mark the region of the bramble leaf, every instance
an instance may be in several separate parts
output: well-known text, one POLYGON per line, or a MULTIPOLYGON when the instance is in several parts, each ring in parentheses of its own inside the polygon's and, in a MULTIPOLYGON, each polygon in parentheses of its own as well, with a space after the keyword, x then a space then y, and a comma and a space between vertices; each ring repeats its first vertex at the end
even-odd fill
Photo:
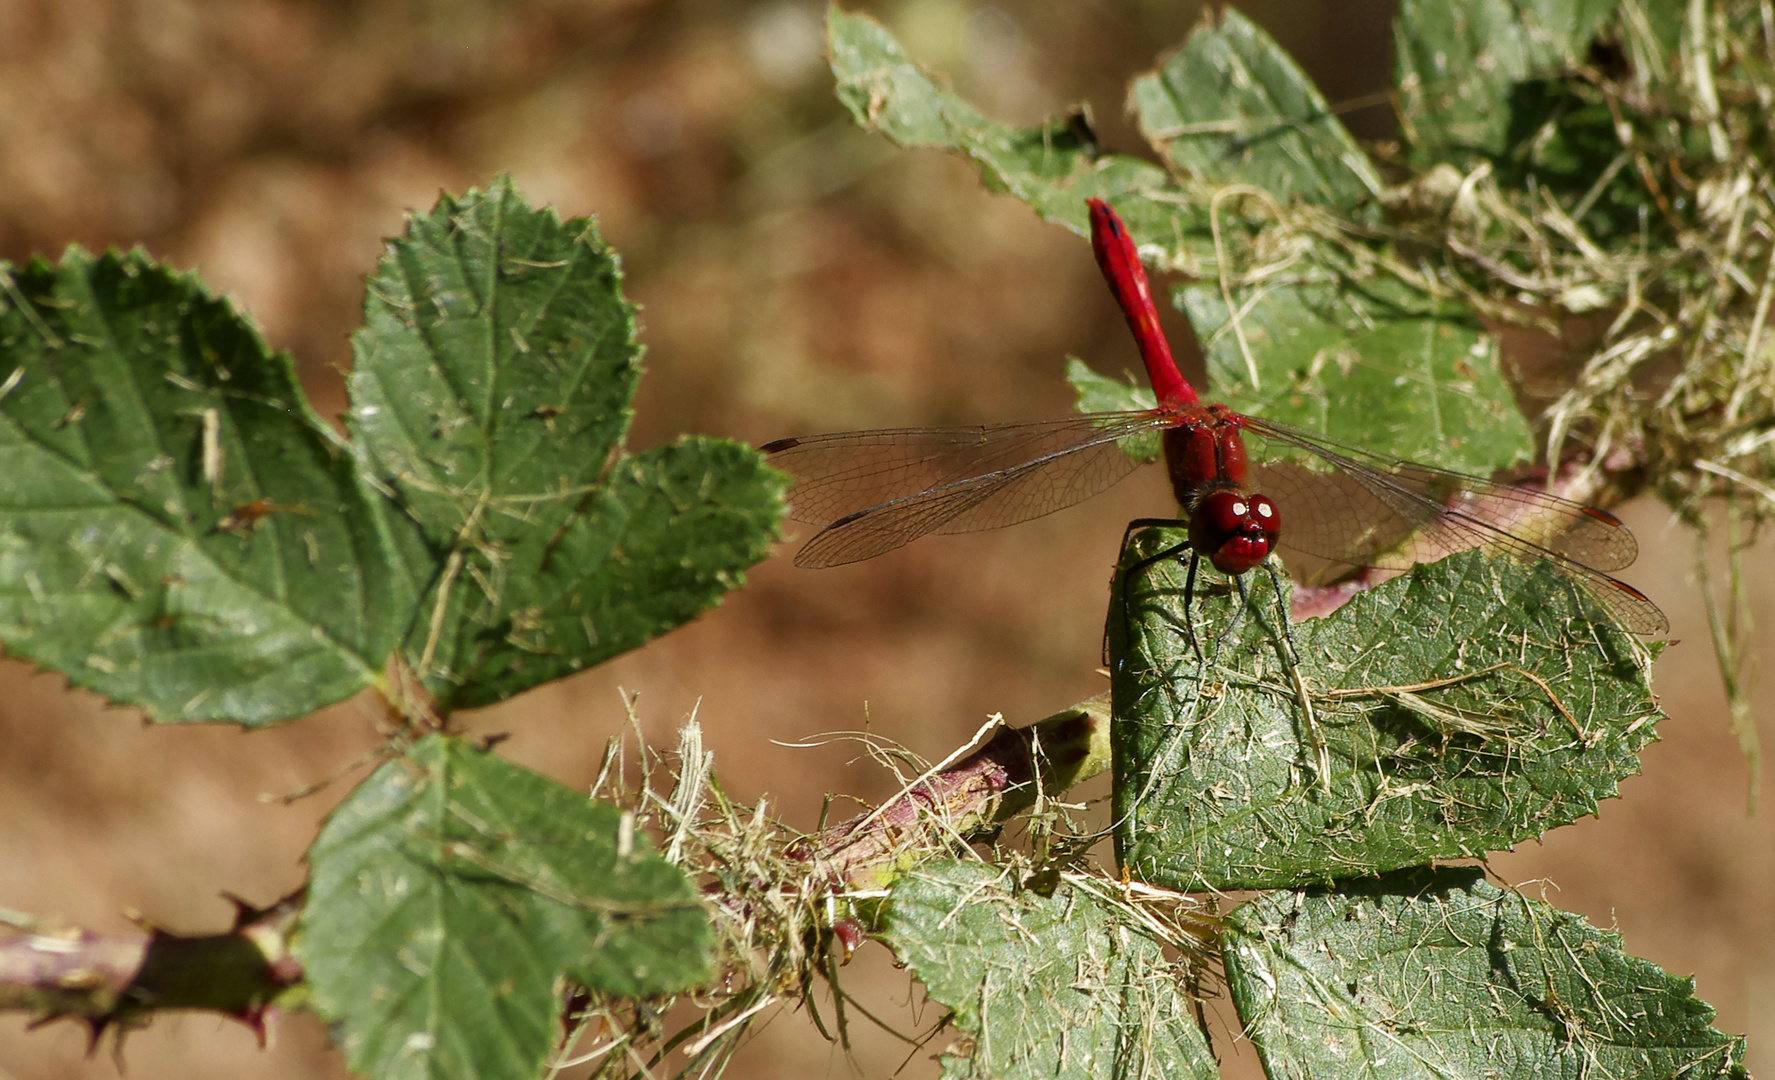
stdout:
POLYGON ((628 998, 683 990, 708 978, 712 932, 690 880, 623 825, 623 813, 458 740, 432 736, 382 767, 333 813, 307 855, 311 873, 297 948, 319 1013, 340 1026, 349 1065, 363 1075, 441 1078, 532 1077, 560 1035, 557 981, 564 976, 594 990, 628 998))
POLYGON ((532 210, 503 179, 487 192, 443 199, 431 213, 413 217, 406 236, 392 242, 368 293, 365 328, 354 337, 357 360, 351 379, 353 429, 366 462, 397 493, 415 532, 401 549, 415 562, 432 561, 420 612, 405 641, 406 656, 446 708, 487 704, 618 655, 692 618, 737 585, 774 539, 785 482, 751 449, 718 439, 692 438, 631 457, 622 450, 640 369, 632 307, 621 297, 619 262, 588 220, 560 221, 552 210, 532 210))
MULTIPOLYGON (((1086 196, 1104 197, 1113 204, 1148 262, 1202 279, 1177 294, 1209 356, 1210 399, 1385 452, 1456 470, 1488 473, 1520 463, 1532 450, 1528 429, 1499 371, 1495 345, 1464 308, 1427 304, 1395 282, 1304 260, 1290 283, 1218 283, 1220 253, 1209 223, 1211 197, 1219 185, 1259 184, 1272 192, 1272 206, 1296 196, 1348 208, 1379 189, 1371 165, 1304 76, 1261 30, 1233 11, 1199 29, 1158 71, 1137 81, 1135 95, 1148 135, 1192 175, 1185 184, 1128 158, 1096 157, 1064 121, 1030 130, 996 124, 912 64, 888 32, 870 19, 833 10, 828 21, 838 91, 863 127, 881 131, 903 146, 944 147, 977 161, 989 186, 1008 189, 1045 217, 1084 233, 1086 196)), ((1235 200, 1220 208, 1233 262, 1248 261, 1257 221, 1238 223, 1245 204, 1235 200)))
POLYGON ((1382 184, 1367 156, 1294 60, 1262 29, 1234 9, 1211 15, 1156 70, 1134 80, 1130 104, 1148 141, 1179 169, 1216 185, 1248 184, 1263 188, 1285 203, 1293 197, 1346 208, 1379 192, 1382 184))
MULTIPOLYGON (((875 20, 832 7, 828 13, 828 46, 839 97, 863 129, 879 131, 900 146, 940 148, 962 153, 977 164, 989 189, 1007 191, 1028 204, 1044 219, 1063 223, 1082 235, 1088 233, 1085 198, 1095 196, 1118 202, 1129 193, 1171 188, 1164 169, 1136 157, 1100 154, 1086 128, 1069 115, 1029 129, 995 123, 910 61, 894 37, 875 20)), ((1132 207, 1124 213, 1144 226, 1156 226, 1161 214, 1132 207)))
POLYGON ((174 274, 139 252, 94 257, 72 248, 57 266, 40 259, 21 269, 0 268, 0 445, 8 479, 0 496, 0 636, 9 654, 63 672, 71 682, 165 721, 227 720, 255 726, 302 715, 382 681, 381 669, 413 601, 387 569, 389 556, 351 454, 309 407, 287 356, 270 351, 245 319, 189 276, 174 274))
MULTIPOLYGON (((1457 307, 1432 305, 1395 280, 1375 279, 1361 283, 1267 284, 1232 290, 1239 321, 1235 327, 1219 287, 1193 284, 1177 291, 1206 354, 1215 401, 1344 443, 1451 470, 1488 475, 1533 458, 1533 436, 1501 372, 1496 342, 1469 313, 1457 307)), ((1278 456, 1323 467, 1314 455, 1278 444, 1271 448, 1278 456)))
MULTIPOLYGON (((1299 683, 1288 671, 1273 589, 1257 576, 1249 608, 1232 630, 1240 601, 1204 563, 1187 610, 1184 568, 1176 558, 1153 563, 1113 593, 1108 631, 1113 668, 1116 834, 1119 862, 1138 879, 1181 890, 1290 887, 1501 849, 1588 814, 1640 765, 1637 755, 1661 715, 1649 690, 1650 650, 1607 623, 1607 616, 1576 582, 1539 567, 1468 551, 1360 594, 1329 617, 1304 620, 1289 631, 1298 657, 1299 683), (1186 610, 1209 664, 1201 668, 1189 643, 1186 610)), ((1138 533, 1125 561, 1183 537, 1175 529, 1138 533)))
POLYGON ((1212 1080, 1219 1071, 1194 1014, 1187 970, 1167 957, 1164 943, 1130 915, 1093 892, 1102 881, 1064 879, 1050 896, 1020 887, 1007 869, 974 863, 938 861, 923 864, 900 879, 888 901, 883 937, 936 1001, 954 1010, 953 1022, 969 1039, 942 1056, 945 1077, 1082 1080, 1147 1077, 1212 1080))
POLYGON ((1278 891, 1260 897, 1230 914, 1223 950, 1229 987, 1268 1077, 1280 1080, 1359 1075, 1385 1080, 1436 1080, 1456 1076, 1569 1077, 1594 1075, 1626 1080, 1664 1080, 1671 1077, 1744 1078, 1745 1041, 1709 1027, 1715 1010, 1693 997, 1693 979, 1670 976, 1648 961, 1621 952, 1618 934, 1596 930, 1580 917, 1486 883, 1478 868, 1409 871, 1302 893, 1278 891))

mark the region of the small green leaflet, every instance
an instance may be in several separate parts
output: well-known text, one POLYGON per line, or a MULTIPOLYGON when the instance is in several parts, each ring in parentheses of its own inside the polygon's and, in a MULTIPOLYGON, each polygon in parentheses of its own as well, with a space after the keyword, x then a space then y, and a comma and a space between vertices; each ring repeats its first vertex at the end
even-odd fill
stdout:
POLYGON ((693 886, 682 871, 659 858, 618 811, 456 739, 432 736, 381 768, 332 814, 308 854, 311 873, 297 948, 319 1013, 338 1025, 350 1068, 367 1076, 481 1080, 534 1078, 560 1034, 558 980, 565 976, 594 991, 628 998, 681 991, 708 979, 712 933, 693 886))
POLYGON ((925 987, 929 997, 953 1010, 953 1024, 968 1037, 942 1055, 945 1077, 1004 1080, 1213 1079, 1219 1072, 1193 1011, 1188 971, 1167 957, 1163 941, 1134 916, 1093 891, 1109 887, 1101 880, 1065 880, 1048 896, 1019 886, 1011 870, 969 862, 933 861, 908 872, 894 887, 886 908, 884 938, 925 987))
MULTIPOLYGON (((1142 570, 1123 596, 1120 577, 1110 607, 1117 850, 1120 864, 1140 880, 1184 891, 1298 886, 1505 848, 1590 813, 1639 767, 1637 751, 1652 738, 1659 712, 1648 688, 1650 652, 1635 639, 1607 627, 1605 615, 1579 586, 1551 569, 1470 551, 1427 566, 1359 595, 1332 615, 1293 625, 1300 683, 1284 664, 1275 592, 1262 570, 1250 575, 1251 604, 1236 631, 1228 631, 1239 602, 1220 574, 1202 564, 1191 608, 1197 638, 1212 662, 1204 674, 1185 635, 1182 560, 1168 558, 1142 570), (1302 689, 1313 707, 1310 719, 1301 709, 1302 689)), ((1177 529, 1137 533, 1123 563, 1184 538, 1177 529)))
POLYGON ((58 266, 39 259, 17 270, 0 265, 0 446, 8 480, 0 494, 0 638, 9 654, 62 672, 71 682, 164 721, 228 720, 255 726, 302 715, 377 683, 409 602, 389 575, 387 547, 375 528, 353 458, 305 401, 288 357, 270 351, 247 321, 191 277, 167 271, 139 252, 94 257, 72 248, 58 266))
POLYGON ((1611 1080, 1744 1079, 1745 1042, 1709 1027, 1715 1012, 1693 996, 1693 979, 1672 977, 1649 962, 1621 952, 1618 935, 1595 929, 1578 916, 1490 885, 1477 867, 1409 871, 1325 889, 1271 892, 1232 913, 1222 949, 1234 1001, 1271 1080, 1358 1076, 1382 1080, 1447 1080, 1452 1077, 1607 1077, 1611 1080))
MULTIPOLYGON (((1070 359, 1066 369, 1066 378, 1076 394, 1075 408, 1082 414, 1150 409, 1156 408, 1156 398, 1151 388, 1143 385, 1131 374, 1126 381, 1118 381, 1099 374, 1077 359, 1070 359)), ((1158 448, 1155 440, 1153 457, 1157 455, 1158 448)))
POLYGON ((1268 34, 1234 9, 1227 8, 1216 17, 1211 14, 1178 51, 1165 58, 1157 70, 1135 80, 1130 100, 1143 135, 1179 169, 1215 184, 1249 184, 1268 190, 1284 203, 1293 197, 1345 208, 1379 192, 1382 185, 1367 155, 1329 108, 1317 88, 1268 34))
POLYGON ((353 338, 357 358, 351 381, 353 431, 368 467, 395 491, 410 521, 402 555, 427 588, 405 644, 406 658, 447 706, 484 705, 615 656, 692 618, 738 584, 775 538, 786 482, 747 447, 698 437, 629 457, 622 449, 640 368, 632 307, 621 297, 619 262, 588 220, 561 221, 551 210, 532 210, 503 179, 488 191, 443 199, 430 214, 412 218, 406 237, 393 241, 367 291, 365 328, 353 338))

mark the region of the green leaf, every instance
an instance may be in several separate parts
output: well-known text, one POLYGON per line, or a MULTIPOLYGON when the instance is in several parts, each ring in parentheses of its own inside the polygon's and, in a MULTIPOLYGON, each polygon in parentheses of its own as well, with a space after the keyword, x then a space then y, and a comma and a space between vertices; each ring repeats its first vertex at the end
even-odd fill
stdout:
POLYGON ((340 1025, 349 1067, 367 1076, 485 1079, 534 1077, 559 1035, 557 980, 565 976, 595 991, 629 997, 680 991, 708 979, 712 934, 693 887, 682 871, 657 857, 618 811, 453 738, 431 737, 414 746, 405 758, 385 764, 332 814, 308 854, 311 874, 297 947, 318 1013, 340 1025))
MULTIPOLYGON (((1134 192, 1175 191, 1162 168, 1137 158, 1097 154, 1096 149, 1066 117, 1028 129, 995 123, 911 62, 893 36, 873 19, 831 8, 828 13, 829 51, 839 97, 863 129, 879 131, 903 147, 943 148, 965 154, 977 164, 988 187, 1016 195, 1045 219, 1063 223, 1082 234, 1088 232, 1085 198, 1094 196, 1116 201, 1134 192)), ((1135 215, 1146 225, 1147 215, 1135 215)))
POLYGON ((888 902, 883 937, 924 985, 929 996, 954 1011, 953 1023, 971 1038, 942 1057, 946 1077, 991 1077, 997 1080, 1138 1077, 1212 1080, 1219 1072, 1195 1017, 1186 970, 1166 956, 1165 944, 1123 908, 1109 903, 1098 891, 1105 883, 1091 879, 1067 880, 1047 896, 1018 886, 1009 870, 973 863, 940 861, 925 863, 895 884, 888 902))
POLYGON ((1227 7, 1217 21, 1212 15, 1157 70, 1134 81, 1131 102, 1143 134, 1173 165, 1215 185, 1248 184, 1265 189, 1285 203, 1291 198, 1347 208, 1380 192, 1382 184, 1364 151, 1331 111, 1313 83, 1267 33, 1238 12, 1227 7))
POLYGON ((392 243, 368 289, 365 328, 354 338, 353 427, 366 459, 396 492, 424 542, 402 545, 410 565, 429 553, 427 592, 404 648, 436 697, 451 707, 486 704, 625 652, 693 617, 743 581, 743 569, 766 555, 780 517, 785 481, 748 448, 719 440, 691 439, 630 458, 621 450, 640 370, 632 307, 621 297, 619 262, 588 220, 561 222, 551 210, 531 210, 503 179, 487 192, 443 199, 430 214, 413 217, 406 236, 392 243))
POLYGON ((1360 1075, 1381 1080, 1446 1080, 1450 1077, 1606 1077, 1623 1080, 1746 1076, 1743 1041, 1709 1027, 1715 1010, 1693 996, 1693 979, 1672 977, 1649 962, 1622 952, 1618 935, 1590 927, 1581 917, 1488 884, 1477 867, 1411 871, 1328 889, 1267 894, 1232 913, 1223 946, 1227 976, 1236 1005, 1271 1080, 1360 1075))
POLYGON ((142 252, 97 257, 72 248, 58 266, 39 259, 18 271, 0 265, 0 446, 8 478, 0 497, 0 636, 9 654, 60 671, 73 683, 164 721, 230 720, 254 726, 302 715, 380 682, 382 667, 411 602, 386 573, 387 555, 351 456, 307 404, 287 356, 271 352, 248 323, 195 280, 156 265, 142 252))
POLYGON ((1517 85, 1580 59, 1597 29, 1614 14, 1619 0, 1473 0, 1455 5, 1432 0, 1402 0, 1396 26, 1396 64, 1403 127, 1421 166, 1443 161, 1470 168, 1470 154, 1499 159, 1511 149, 1510 132, 1518 102, 1517 85))
MULTIPOLYGON (((1595 599, 1544 562, 1530 569, 1509 558, 1468 551, 1360 594, 1332 615, 1293 625, 1299 686, 1284 663, 1274 590, 1257 574, 1249 607, 1232 630, 1238 595, 1209 583, 1221 576, 1202 564, 1189 614, 1209 665, 1201 670, 1184 628, 1184 566, 1175 557, 1144 567, 1127 588, 1119 575, 1110 610, 1117 850, 1120 864, 1138 879, 1186 891, 1295 886, 1500 849, 1590 813, 1639 767, 1637 755, 1660 715, 1649 689, 1650 652, 1633 638, 1610 628, 1595 599), (1303 687, 1314 715, 1301 709, 1303 687)), ((1123 564, 1184 539, 1176 529, 1138 533, 1123 564)))
MULTIPOLYGON (((519 534, 508 537, 501 552, 477 551, 465 554, 471 564, 483 559, 507 575, 491 589, 483 579, 447 578, 436 664, 453 655, 450 677, 462 684, 449 696, 456 706, 471 707, 504 699, 546 680, 568 675, 636 647, 690 620, 744 581, 743 569, 768 554, 788 482, 748 447, 724 440, 689 436, 670 446, 620 460, 552 536, 519 534)), ((409 642, 411 653, 423 657, 431 644, 428 628, 421 627, 409 642)))
MULTIPOLYGON (((1207 356, 1213 398, 1247 412, 1380 453, 1457 471, 1486 475, 1533 458, 1533 436, 1500 372, 1496 342, 1465 309, 1433 306, 1406 285, 1386 278, 1359 283, 1261 284, 1232 292, 1241 314, 1235 327, 1218 286, 1190 285, 1178 292, 1207 356)), ((1304 451, 1279 445, 1270 448, 1279 457, 1317 463, 1319 459, 1304 451)))

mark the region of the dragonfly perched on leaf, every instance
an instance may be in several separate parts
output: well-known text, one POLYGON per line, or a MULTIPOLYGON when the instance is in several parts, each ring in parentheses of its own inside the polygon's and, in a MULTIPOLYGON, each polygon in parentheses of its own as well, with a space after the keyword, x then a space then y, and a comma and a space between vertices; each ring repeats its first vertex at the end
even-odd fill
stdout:
POLYGON ((1093 246, 1100 266, 1136 338, 1157 402, 1155 408, 966 427, 881 429, 787 438, 764 445, 771 462, 797 478, 790 499, 794 519, 824 527, 794 557, 798 567, 831 567, 876 557, 928 534, 967 532, 1011 525, 1065 508, 1107 489, 1144 463, 1135 447, 1157 436, 1176 499, 1184 512, 1192 561, 1203 558, 1228 575, 1243 575, 1281 546, 1343 567, 1397 570, 1476 547, 1550 565, 1585 587, 1625 630, 1649 636, 1666 632, 1667 619, 1645 594, 1608 574, 1632 564, 1638 549, 1632 533, 1614 514, 1545 492, 1391 458, 1201 400, 1175 364, 1132 239, 1113 209, 1101 200, 1089 199, 1093 246), (1305 450, 1333 469, 1318 474, 1295 465, 1265 465, 1268 442, 1305 450))

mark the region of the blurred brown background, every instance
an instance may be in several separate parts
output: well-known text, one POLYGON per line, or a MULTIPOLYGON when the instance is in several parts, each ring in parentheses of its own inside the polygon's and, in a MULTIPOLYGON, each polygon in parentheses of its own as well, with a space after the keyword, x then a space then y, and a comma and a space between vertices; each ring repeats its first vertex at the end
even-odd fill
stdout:
MULTIPOLYGON (((625 260, 649 353, 632 445, 645 448, 693 430, 755 441, 821 429, 1056 416, 1070 407, 1059 369, 1070 352, 1114 373, 1135 356, 1084 243, 1007 198, 984 194, 967 165, 933 153, 903 153, 855 130, 832 99, 818 3, 631 0, 0 0, 0 257, 137 243, 236 297, 276 346, 293 351, 323 414, 338 414, 363 277, 407 210, 509 171, 530 200, 597 218, 625 260)), ((617 687, 638 691, 646 735, 660 745, 695 710, 729 791, 811 828, 828 790, 867 800, 890 794, 893 780, 850 747, 784 748, 815 733, 867 728, 935 759, 950 751, 994 711, 1025 723, 1105 688, 1096 669, 1107 573, 1125 520, 1170 509, 1155 469, 1086 506, 1003 533, 928 540, 864 566, 799 572, 779 553, 721 608, 641 652, 474 716, 473 728, 514 734, 503 750, 569 785, 589 782, 606 738, 626 725, 617 687)), ((262 801, 337 772, 375 743, 370 702, 355 701, 269 733, 155 728, 14 662, 0 668, 0 905, 119 932, 127 909, 184 931, 220 929, 231 915, 222 890, 265 902, 298 884, 303 846, 348 782, 289 808, 262 801)), ((1725 1030, 1752 1034, 1752 1067, 1775 1072, 1775 849, 1767 817, 1745 818, 1746 768, 1729 731, 1691 570, 1693 541, 1654 503, 1627 507, 1646 549, 1630 578, 1664 605, 1681 640, 1658 666, 1668 720, 1639 777, 1602 814, 1492 863, 1510 881, 1552 878, 1549 900, 1621 930, 1629 950, 1697 980, 1725 1030)), ((1199 6, 1146 0, 906 0, 868 5, 913 51, 1000 118, 1028 123, 1074 100, 1090 100, 1110 149, 1140 152, 1120 113, 1124 82, 1187 32, 1199 6)), ((129 1077, 339 1076, 344 1069, 312 1016, 285 1017, 264 1053, 243 1026, 194 1013, 160 1020, 126 1046, 129 1077)), ((1384 90, 1390 79, 1389 1, 1247 4, 1336 102, 1384 90)), ((776 1017, 737 1061, 733 1076, 890 1076, 910 1049, 857 1020, 852 1054, 823 1042, 801 1016, 776 1017)), ((30 1031, 17 1015, 0 1018, 0 1079, 117 1075, 71 1023, 30 1031)), ((850 969, 850 989, 892 1014, 908 983, 871 945, 850 969)), ((1359 136, 1385 137, 1392 119, 1383 107, 1348 116, 1359 136)), ((933 1076, 941 1040, 912 1054, 902 1076, 933 1076)), ((1255 1074, 1250 1048, 1223 1048, 1235 1073, 1255 1074)), ((1765 626, 1772 594, 1766 574, 1752 585, 1765 626)))

